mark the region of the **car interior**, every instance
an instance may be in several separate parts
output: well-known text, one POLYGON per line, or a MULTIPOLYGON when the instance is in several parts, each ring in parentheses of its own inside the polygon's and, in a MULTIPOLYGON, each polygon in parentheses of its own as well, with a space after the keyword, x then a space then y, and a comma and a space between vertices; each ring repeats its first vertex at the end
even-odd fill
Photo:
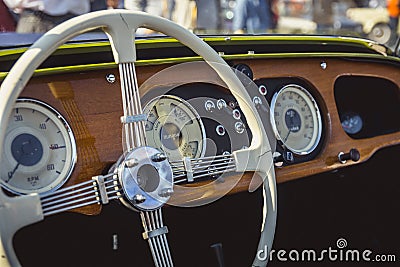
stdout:
POLYGON ((41 36, 27 36, 16 44, 4 42, 0 49, 0 182, 0 235, 1 239, 0 266, 354 266, 373 265, 380 260, 384 266, 397 266, 400 218, 396 215, 400 201, 399 159, 400 149, 400 60, 398 51, 367 39, 341 36, 278 34, 252 35, 196 35, 171 21, 143 13, 117 9, 90 13, 71 19, 41 36), (163 33, 142 37, 134 34, 137 27, 144 27, 163 33))

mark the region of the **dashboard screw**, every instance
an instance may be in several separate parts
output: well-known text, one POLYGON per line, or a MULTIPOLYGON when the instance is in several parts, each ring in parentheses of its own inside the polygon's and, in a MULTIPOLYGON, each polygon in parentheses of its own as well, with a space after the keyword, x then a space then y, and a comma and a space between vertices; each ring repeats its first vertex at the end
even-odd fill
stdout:
POLYGON ((162 190, 161 191, 159 194, 159 196, 164 197, 170 197, 174 192, 172 188, 166 188, 162 190))
POLYGON ((133 199, 134 203, 136 204, 140 204, 144 202, 145 202, 146 199, 145 196, 141 195, 142 194, 138 194, 134 196, 133 199))
POLYGON ((163 161, 167 159, 167 157, 165 154, 161 153, 158 153, 154 155, 151 158, 151 160, 154 162, 159 162, 163 161))
POLYGON ((106 77, 107 82, 112 83, 113 83, 117 80, 116 79, 114 74, 107 74, 106 77))
POLYGON ((327 63, 325 62, 321 62, 321 64, 320 65, 323 70, 327 69, 327 63))
POLYGON ((133 158, 129 159, 125 161, 125 166, 129 168, 130 168, 134 167, 138 165, 138 163, 137 159, 133 158))

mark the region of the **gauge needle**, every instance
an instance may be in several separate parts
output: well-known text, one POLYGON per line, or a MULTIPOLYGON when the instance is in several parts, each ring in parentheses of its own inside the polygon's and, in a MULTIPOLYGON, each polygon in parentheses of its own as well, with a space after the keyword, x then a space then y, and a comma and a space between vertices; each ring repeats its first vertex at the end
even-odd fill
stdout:
POLYGON ((12 179, 14 174, 18 168, 20 164, 19 160, 17 164, 15 167, 12 171, 8 173, 8 180, 6 181, 7 183, 12 179))
POLYGON ((286 137, 285 137, 283 142, 285 143, 287 140, 291 132, 291 129, 289 129, 289 131, 286 137))
MULTIPOLYGON (((25 153, 23 149, 24 146, 22 145, 20 149, 20 151, 22 151, 21 155, 20 155, 17 160, 16 158, 17 164, 12 171, 8 173, 8 180, 6 182, 8 183, 13 177, 13 176, 21 163, 20 164, 20 160, 25 153)), ((29 140, 28 143, 30 143, 29 140)))

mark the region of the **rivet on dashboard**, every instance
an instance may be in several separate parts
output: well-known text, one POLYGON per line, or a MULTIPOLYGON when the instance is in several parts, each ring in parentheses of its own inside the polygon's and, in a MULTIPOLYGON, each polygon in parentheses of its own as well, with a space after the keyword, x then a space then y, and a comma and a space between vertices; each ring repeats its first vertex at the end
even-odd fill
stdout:
POLYGON ((259 92, 261 95, 265 95, 269 92, 268 91, 265 85, 260 85, 259 88, 259 92))
POLYGON ((117 80, 116 79, 114 74, 107 74, 106 77, 107 82, 112 83, 113 83, 117 80))
POLYGON ((221 136, 225 135, 225 130, 224 126, 220 125, 219 124, 216 128, 216 131, 219 136, 221 136))
POLYGON ((255 51, 251 50, 249 50, 248 53, 250 55, 254 55, 255 53, 255 51))
POLYGON ((224 56, 226 54, 223 52, 218 52, 219 57, 220 56, 224 56))
POLYGON ((325 62, 321 62, 321 64, 320 65, 323 70, 327 69, 327 63, 325 62))
POLYGON ((241 118, 241 114, 239 110, 238 109, 234 109, 232 112, 232 115, 234 119, 239 120, 241 118))

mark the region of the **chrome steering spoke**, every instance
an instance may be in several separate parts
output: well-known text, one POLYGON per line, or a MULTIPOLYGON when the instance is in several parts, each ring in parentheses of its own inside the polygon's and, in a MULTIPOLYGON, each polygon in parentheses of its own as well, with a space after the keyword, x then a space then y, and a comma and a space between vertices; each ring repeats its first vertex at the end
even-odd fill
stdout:
POLYGON ((115 174, 109 174, 97 179, 101 176, 96 176, 91 180, 55 191, 40 197, 44 217, 56 214, 78 208, 95 204, 107 204, 109 200, 121 198, 121 196, 117 178, 115 174), (104 199, 107 199, 107 203, 105 203, 104 199), (99 180, 103 181, 100 184, 99 180))
POLYGON ((140 213, 144 229, 143 238, 148 241, 149 245, 153 258, 156 267, 172 267, 173 265, 172 259, 167 239, 168 228, 163 225, 162 214, 161 208, 151 211, 143 211, 140 213))
POLYGON ((228 172, 232 172, 236 170, 236 166, 234 156, 230 155, 225 155, 211 156, 192 159, 185 158, 181 161, 174 161, 170 163, 172 167, 174 176, 174 184, 178 184, 184 182, 193 182, 197 179, 210 176, 213 177, 218 177, 223 174, 228 172))
POLYGON ((134 62, 128 63, 119 63, 119 69, 121 84, 121 90, 123 106, 123 110, 124 114, 121 118, 121 122, 123 123, 123 133, 125 141, 125 152, 130 152, 133 148, 142 146, 146 144, 145 128, 144 123, 146 121, 146 117, 144 116, 140 100, 134 62))

